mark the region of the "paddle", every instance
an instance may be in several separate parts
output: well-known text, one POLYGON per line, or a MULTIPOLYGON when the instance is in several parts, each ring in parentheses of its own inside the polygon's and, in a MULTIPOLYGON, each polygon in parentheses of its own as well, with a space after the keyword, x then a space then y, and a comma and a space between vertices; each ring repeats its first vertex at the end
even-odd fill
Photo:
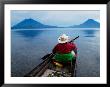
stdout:
POLYGON ((75 40, 80 37, 78 36, 76 37, 69 42, 70 43, 75 41, 73 40, 75 40))
MULTIPOLYGON (((54 55, 55 54, 51 53, 46 55, 41 59, 45 60, 46 58, 54 55)), ((68 42, 70 43, 75 41, 73 40, 75 40, 80 37, 78 36, 76 37, 70 41, 68 42)))

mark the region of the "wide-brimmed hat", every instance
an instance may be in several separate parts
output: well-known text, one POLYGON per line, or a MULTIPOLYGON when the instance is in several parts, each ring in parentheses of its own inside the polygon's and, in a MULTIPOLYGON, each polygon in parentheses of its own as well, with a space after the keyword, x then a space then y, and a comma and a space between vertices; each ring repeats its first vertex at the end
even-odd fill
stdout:
POLYGON ((60 43, 64 43, 68 42, 69 38, 66 34, 62 34, 58 39, 59 44, 60 43))

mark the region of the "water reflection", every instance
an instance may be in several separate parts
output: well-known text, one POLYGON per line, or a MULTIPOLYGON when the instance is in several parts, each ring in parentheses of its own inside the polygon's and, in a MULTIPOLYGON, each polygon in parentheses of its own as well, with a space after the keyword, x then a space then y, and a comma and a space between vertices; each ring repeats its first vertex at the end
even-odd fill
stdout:
POLYGON ((33 30, 24 30, 20 31, 17 31, 15 32, 22 36, 26 38, 31 38, 31 39, 42 33, 42 31, 38 30, 39 31, 33 30))
POLYGON ((97 30, 85 30, 83 31, 85 36, 86 37, 96 37, 96 34, 97 30))

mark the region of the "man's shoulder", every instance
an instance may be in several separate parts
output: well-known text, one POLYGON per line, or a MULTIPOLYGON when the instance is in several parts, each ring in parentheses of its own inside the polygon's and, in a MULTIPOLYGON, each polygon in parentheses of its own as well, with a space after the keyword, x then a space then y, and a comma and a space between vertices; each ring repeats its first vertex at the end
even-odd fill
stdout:
POLYGON ((74 43, 68 43, 68 45, 74 46, 76 44, 74 43))
POLYGON ((60 46, 62 44, 59 43, 57 44, 56 45, 56 46, 60 46))
POLYGON ((68 42, 68 44, 72 44, 73 45, 75 43, 71 42, 73 43, 68 42))

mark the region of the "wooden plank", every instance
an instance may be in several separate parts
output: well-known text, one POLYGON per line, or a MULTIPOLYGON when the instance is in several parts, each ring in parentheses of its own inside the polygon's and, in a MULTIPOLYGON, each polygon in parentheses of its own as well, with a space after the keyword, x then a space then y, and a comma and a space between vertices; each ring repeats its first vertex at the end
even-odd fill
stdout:
POLYGON ((25 75, 25 77, 27 77, 34 76, 42 70, 42 67, 43 69, 45 65, 46 67, 47 62, 48 64, 51 59, 49 58, 45 60, 32 70, 32 71, 25 75))
MULTIPOLYGON (((51 65, 51 60, 53 57, 53 55, 49 55, 49 57, 45 58, 45 60, 36 67, 30 72, 26 75, 24 76, 27 77, 36 77, 34 76, 38 77, 42 75, 46 70, 47 69, 49 68, 49 65, 51 65)), ((75 76, 76 64, 76 60, 74 60, 74 62, 73 60, 71 64, 69 68, 68 66, 68 70, 71 70, 71 77, 75 76)), ((53 69, 53 68, 52 67, 52 69, 53 69)))
POLYGON ((48 64, 46 64, 38 73, 37 72, 35 76, 38 77, 42 75, 46 70, 50 64, 51 61, 50 60, 48 64))

